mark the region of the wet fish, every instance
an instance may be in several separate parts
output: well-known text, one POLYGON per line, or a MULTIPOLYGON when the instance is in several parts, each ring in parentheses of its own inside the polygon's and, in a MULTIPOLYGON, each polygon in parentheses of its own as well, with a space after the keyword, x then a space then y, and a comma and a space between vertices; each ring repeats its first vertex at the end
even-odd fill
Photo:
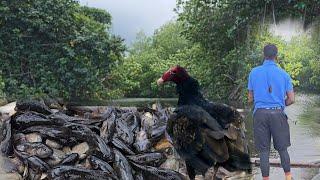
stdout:
POLYGON ((164 137, 166 130, 166 122, 164 121, 158 121, 151 127, 150 134, 150 138, 152 142, 154 142, 158 141, 162 138, 164 137))
POLYGON ((24 152, 20 152, 16 150, 14 150, 14 152, 28 167, 28 168, 26 169, 31 168, 37 172, 37 173, 44 172, 45 172, 50 169, 50 166, 45 162, 36 156, 30 156, 24 152))
POLYGON ((128 159, 136 163, 142 164, 146 165, 159 167, 160 165, 166 161, 166 158, 164 154, 160 153, 145 153, 147 154, 142 154, 136 155, 126 156, 128 159))
POLYGON ((134 137, 132 131, 130 131, 130 130, 124 121, 120 119, 119 118, 116 122, 116 132, 115 136, 122 140, 124 142, 129 145, 133 145, 132 144, 134 141, 134 137))
POLYGON ((35 156, 31 156, 27 158, 28 162, 28 163, 32 169, 41 171, 42 172, 46 171, 51 168, 50 167, 50 166, 39 158, 35 156))
POLYGON ((49 172, 48 177, 49 179, 62 180, 77 180, 81 179, 90 180, 113 180, 113 178, 111 177, 105 172, 98 170, 89 170, 81 167, 67 166, 58 166, 54 168, 49 172))
POLYGON ((104 159, 108 159, 109 160, 113 159, 113 154, 110 148, 104 140, 99 136, 95 134, 95 143, 98 148, 103 155, 104 157, 104 159))
POLYGON ((12 122, 14 129, 21 130, 25 129, 32 126, 52 125, 56 125, 61 126, 66 122, 62 120, 60 121, 59 121, 46 118, 46 116, 32 112, 25 112, 27 113, 17 115, 13 118, 13 122, 12 122))
POLYGON ((13 140, 14 144, 19 144, 23 143, 28 142, 25 134, 21 133, 16 133, 18 134, 13 134, 13 140))
POLYGON ((40 113, 45 114, 47 115, 52 113, 50 109, 43 103, 39 102, 41 101, 31 100, 21 100, 17 101, 15 109, 17 111, 34 111, 40 113))
POLYGON ((128 180, 133 180, 133 176, 131 167, 129 163, 125 157, 125 156, 121 155, 123 154, 115 148, 113 150, 115 154, 114 163, 114 168, 118 175, 119 179, 128 180))
POLYGON ((141 125, 143 130, 147 131, 154 125, 156 121, 155 117, 152 113, 148 112, 145 112, 145 113, 141 115, 141 125))
POLYGON ((23 133, 38 133, 43 137, 52 139, 56 141, 60 144, 68 146, 69 145, 73 145, 77 143, 77 139, 72 136, 73 135, 71 130, 65 127, 55 126, 33 126, 26 129, 22 130, 23 133))
POLYGON ((137 115, 137 114, 130 113, 125 119, 124 117, 125 122, 126 122, 128 127, 131 132, 135 132, 139 130, 140 126, 140 120, 137 115))
POLYGON ((114 170, 108 163, 102 160, 95 156, 91 156, 88 158, 90 163, 93 168, 93 169, 97 170, 101 170, 108 173, 110 177, 115 178, 113 179, 118 179, 114 170))
POLYGON ((115 133, 116 128, 115 119, 115 114, 111 114, 113 115, 110 115, 110 118, 106 118, 108 119, 104 121, 101 128, 100 129, 100 135, 105 141, 110 142, 112 139, 115 133))
POLYGON ((3 124, 4 124, 3 127, 3 133, 2 133, 4 138, 0 144, 1 153, 7 156, 11 155, 13 153, 12 142, 13 144, 12 139, 12 132, 11 119, 6 120, 3 124))
POLYGON ((79 154, 76 153, 72 153, 67 155, 66 156, 61 162, 60 165, 74 165, 79 159, 79 154))
POLYGON ((142 172, 139 171, 134 174, 134 179, 137 180, 144 180, 144 178, 142 172))
POLYGON ((151 147, 151 143, 147 137, 147 133, 143 130, 142 130, 138 132, 136 136, 135 143, 133 145, 136 150, 136 151, 141 152, 145 152, 151 147))
POLYGON ((20 151, 21 152, 25 152, 31 156, 36 156, 40 158, 46 158, 52 155, 53 154, 53 150, 47 146, 41 143, 30 143, 26 142, 28 143, 23 143, 16 146, 16 150, 20 151))
POLYGON ((40 180, 41 176, 41 173, 37 172, 38 171, 31 169, 33 168, 29 168, 28 170, 28 174, 26 178, 24 179, 36 180, 40 180))
POLYGON ((96 120, 90 119, 79 117, 77 117, 69 116, 61 112, 57 112, 57 113, 52 114, 47 117, 55 121, 66 121, 70 123, 74 123, 86 125, 102 125, 100 124, 104 121, 101 119, 96 120))
POLYGON ((115 116, 115 109, 112 107, 108 107, 102 115, 102 119, 105 120, 112 118, 112 116, 115 116))
POLYGON ((49 165, 54 166, 58 165, 65 157, 66 156, 64 152, 60 150, 56 149, 53 149, 53 153, 52 155, 47 161, 49 165))
POLYGON ((65 127, 71 130, 73 135, 74 136, 78 136, 76 137, 82 140, 84 140, 89 136, 93 137, 91 136, 95 133, 92 130, 85 125, 81 124, 73 123, 69 123, 65 124, 65 127))
POLYGON ((135 154, 126 144, 116 137, 114 139, 113 137, 112 143, 113 145, 126 154, 130 154, 131 155, 135 154))
POLYGON ((160 180, 186 180, 186 178, 184 177, 179 173, 178 172, 167 169, 158 168, 150 166, 141 165, 137 163, 132 162, 131 164, 136 168, 142 171, 142 173, 145 179, 160 180))

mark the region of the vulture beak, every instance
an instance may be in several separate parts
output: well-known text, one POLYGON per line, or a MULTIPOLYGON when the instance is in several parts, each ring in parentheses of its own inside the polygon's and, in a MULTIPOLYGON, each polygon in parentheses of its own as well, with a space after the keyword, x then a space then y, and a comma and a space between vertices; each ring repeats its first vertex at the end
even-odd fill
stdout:
POLYGON ((157 85, 159 85, 159 86, 163 84, 164 84, 164 80, 161 78, 160 77, 157 81, 157 85))

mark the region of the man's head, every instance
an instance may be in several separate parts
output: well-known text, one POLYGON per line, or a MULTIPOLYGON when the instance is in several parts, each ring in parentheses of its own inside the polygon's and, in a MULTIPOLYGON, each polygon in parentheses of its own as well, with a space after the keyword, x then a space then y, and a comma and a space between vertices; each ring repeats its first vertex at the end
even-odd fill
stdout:
POLYGON ((276 45, 273 44, 269 44, 265 46, 264 49, 264 58, 268 60, 275 60, 277 58, 278 52, 278 47, 277 49, 276 45))

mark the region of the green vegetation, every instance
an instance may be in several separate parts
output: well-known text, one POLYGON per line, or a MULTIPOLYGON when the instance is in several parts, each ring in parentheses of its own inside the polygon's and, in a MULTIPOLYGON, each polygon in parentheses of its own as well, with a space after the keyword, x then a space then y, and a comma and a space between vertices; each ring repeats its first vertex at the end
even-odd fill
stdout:
POLYGON ((0 99, 4 99, 5 97, 4 90, 5 84, 3 79, 1 75, 0 77, 0 99))
POLYGON ((209 74, 210 69, 206 67, 209 60, 206 59, 206 55, 199 45, 190 42, 180 35, 182 27, 179 23, 171 22, 158 29, 152 37, 146 37, 142 32, 138 34, 137 39, 129 51, 129 55, 119 64, 115 66, 109 76, 109 88, 113 90, 109 92, 111 97, 171 97, 174 93, 174 87, 158 87, 156 84, 156 80, 170 67, 177 64, 187 67, 191 74, 198 78, 202 83, 208 79, 204 78, 209 74))
POLYGON ((0 78, 0 88, 11 98, 48 94, 52 96, 77 97, 83 99, 99 99, 129 97, 173 97, 175 89, 169 84, 163 87, 158 87, 155 82, 169 67, 178 64, 187 68, 191 75, 198 79, 206 96, 212 99, 219 99, 235 101, 245 101, 246 94, 247 78, 251 68, 262 63, 262 47, 268 43, 275 43, 279 48, 279 65, 290 73, 294 81, 294 85, 300 89, 320 92, 320 24, 319 20, 320 0, 282 0, 278 1, 262 0, 247 1, 243 0, 191 0, 187 1, 177 0, 177 6, 178 20, 167 23, 157 30, 152 37, 148 37, 142 32, 138 34, 135 42, 124 56, 125 48, 121 38, 111 35, 109 31, 111 24, 111 15, 103 10, 80 6, 78 2, 73 0, 47 0, 13 1, 5 0, 0 2, 0 71, 3 78, 3 84, 0 78), (267 25, 288 17, 302 19, 305 27, 314 24, 312 35, 303 35, 294 38, 288 42, 269 33, 267 25))
POLYGON ((28 1, 8 0, 2 0, 0 4, 0 69, 5 85, 4 89, 7 95, 12 98, 21 97, 25 97, 34 95, 39 96, 46 94, 63 97, 102 98, 105 94, 106 90, 102 82, 104 78, 109 71, 109 64, 113 63, 120 60, 124 51, 124 47, 120 38, 112 36, 107 30, 111 25, 111 18, 110 14, 102 10, 80 6, 78 2, 73 0, 32 0, 28 1))

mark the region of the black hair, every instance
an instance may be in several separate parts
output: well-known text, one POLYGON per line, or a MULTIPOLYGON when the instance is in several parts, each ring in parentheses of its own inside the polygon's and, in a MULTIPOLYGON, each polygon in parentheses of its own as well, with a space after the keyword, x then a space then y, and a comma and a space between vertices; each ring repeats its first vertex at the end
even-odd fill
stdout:
POLYGON ((278 54, 278 47, 277 49, 276 45, 272 44, 269 44, 265 46, 264 49, 264 57, 270 59, 274 59, 278 54))

